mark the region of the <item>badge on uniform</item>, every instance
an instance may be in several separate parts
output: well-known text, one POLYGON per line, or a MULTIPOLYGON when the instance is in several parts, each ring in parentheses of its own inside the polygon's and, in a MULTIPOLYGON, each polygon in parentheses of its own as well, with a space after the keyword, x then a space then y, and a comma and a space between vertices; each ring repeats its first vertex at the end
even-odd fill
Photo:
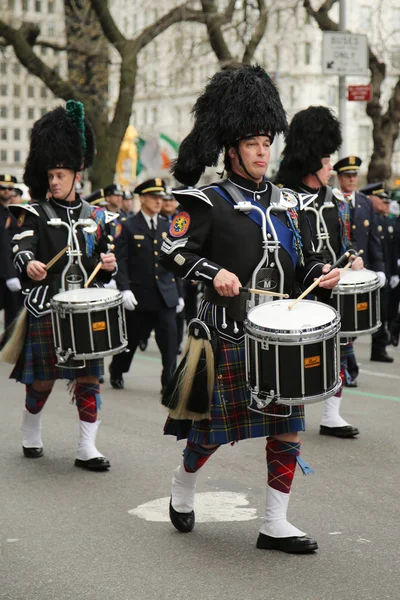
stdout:
POLYGON ((8 216, 6 221, 5 228, 6 229, 8 229, 10 227, 11 223, 11 218, 12 217, 8 216))
POLYGON ((367 227, 371 224, 370 223, 368 219, 367 219, 365 220, 364 221, 364 226, 367 227))
POLYGON ((145 239, 144 235, 135 234, 134 237, 134 239, 139 240, 143 240, 145 239))
POLYGON ((23 210, 18 218, 17 223, 18 227, 22 227, 23 224, 25 219, 26 212, 23 210))
POLYGON ((190 224, 190 215, 186 212, 179 212, 174 218, 171 224, 169 232, 172 237, 176 238, 184 236, 187 232, 189 228, 190 224))
POLYGON ((166 233, 168 232, 162 232, 161 236, 162 236, 163 239, 166 239, 168 234, 166 233))
POLYGON ((393 233, 394 230, 392 226, 388 226, 388 231, 390 234, 393 233))
POLYGON ((113 238, 114 236, 114 239, 118 238, 121 233, 122 229, 122 225, 119 223, 118 222, 115 226, 114 232, 113 238))
POLYGON ((383 228, 382 227, 380 224, 377 228, 378 232, 381 232, 383 228))

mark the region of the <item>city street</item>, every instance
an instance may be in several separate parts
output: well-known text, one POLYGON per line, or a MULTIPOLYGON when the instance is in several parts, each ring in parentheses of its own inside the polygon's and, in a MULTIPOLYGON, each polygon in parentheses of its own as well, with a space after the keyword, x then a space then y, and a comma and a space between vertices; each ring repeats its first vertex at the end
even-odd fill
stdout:
POLYGON ((379 600, 399 598, 399 497, 400 349, 387 348, 396 361, 389 365, 369 361, 370 337, 358 339, 355 350, 361 366, 358 389, 345 390, 341 415, 361 430, 360 438, 344 440, 319 436, 320 403, 307 408, 307 430, 303 435, 302 456, 316 472, 307 478, 297 469, 288 517, 297 526, 318 540, 319 550, 313 555, 298 556, 255 549, 259 523, 263 513, 266 478, 264 439, 256 439, 220 449, 205 466, 198 480, 197 525, 191 534, 178 534, 168 520, 168 500, 172 470, 177 466, 184 443, 161 435, 166 413, 159 401, 161 363, 153 339, 145 353, 138 352, 123 391, 112 390, 106 377, 97 446, 111 461, 112 469, 105 473, 86 472, 74 467, 78 422, 75 406, 71 405, 65 382, 59 382, 46 407, 43 418, 44 458, 29 461, 22 455, 20 426, 24 392, 23 386, 7 379, 11 367, 1 363, 0 484, 0 599, 5 600, 130 600, 200 599, 239 600, 379 600))

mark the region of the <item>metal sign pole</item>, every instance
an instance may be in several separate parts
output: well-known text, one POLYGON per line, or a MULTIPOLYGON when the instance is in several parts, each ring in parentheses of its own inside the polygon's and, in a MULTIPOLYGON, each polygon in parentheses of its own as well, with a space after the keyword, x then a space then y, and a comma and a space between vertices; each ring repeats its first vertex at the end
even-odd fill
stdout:
MULTIPOLYGON (((348 139, 347 116, 347 95, 346 76, 339 76, 339 118, 342 128, 342 135, 343 141, 339 151, 339 158, 343 158, 348 155, 347 144, 348 139)), ((340 12, 339 23, 339 31, 346 31, 346 0, 339 0, 339 8, 340 12)))

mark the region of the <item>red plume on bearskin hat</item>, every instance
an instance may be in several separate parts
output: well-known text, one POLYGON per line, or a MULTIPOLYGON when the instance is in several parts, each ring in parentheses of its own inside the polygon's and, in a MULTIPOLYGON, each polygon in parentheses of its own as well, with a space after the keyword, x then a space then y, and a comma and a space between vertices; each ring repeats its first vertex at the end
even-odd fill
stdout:
POLYGON ((242 66, 224 69, 214 75, 193 107, 194 121, 193 129, 180 145, 178 157, 172 169, 172 173, 177 180, 186 185, 195 185, 207 166, 216 166, 222 150, 236 145, 240 139, 254 135, 269 135, 272 141, 275 134, 285 132, 287 128, 286 116, 276 87, 265 71, 259 66, 242 66))
POLYGON ((60 168, 70 169, 76 172, 89 167, 93 164, 95 152, 95 140, 93 131, 90 124, 84 115, 84 108, 82 103, 69 100, 64 108, 60 106, 46 114, 34 123, 31 134, 30 148, 25 167, 24 182, 30 189, 32 198, 40 199, 45 197, 48 189, 47 171, 51 169, 60 168))
POLYGON ((288 187, 296 185, 307 175, 316 173, 322 166, 321 157, 328 156, 337 151, 342 142, 340 123, 331 110, 323 106, 312 106, 295 114, 290 124, 286 139, 286 143, 281 164, 275 180, 277 184, 282 184, 288 187))

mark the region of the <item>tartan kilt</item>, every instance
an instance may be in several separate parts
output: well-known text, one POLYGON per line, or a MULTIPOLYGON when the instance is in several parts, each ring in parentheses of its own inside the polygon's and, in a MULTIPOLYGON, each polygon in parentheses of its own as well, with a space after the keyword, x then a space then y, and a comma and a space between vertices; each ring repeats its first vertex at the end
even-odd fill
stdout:
POLYGON ((51 314, 47 314, 40 318, 36 318, 28 312, 28 323, 25 341, 22 351, 12 372, 10 378, 25 384, 31 384, 36 380, 40 380, 45 381, 59 379, 75 380, 77 377, 86 376, 92 376, 101 377, 104 373, 104 364, 103 359, 95 359, 87 362, 85 367, 80 369, 62 368, 56 366, 57 358, 55 352, 51 320, 51 314))
POLYGON ((180 421, 168 417, 164 429, 164 435, 173 435, 180 439, 186 438, 191 442, 203 445, 214 444, 225 444, 251 438, 272 436, 290 432, 305 431, 304 406, 292 406, 292 414, 288 417, 282 417, 277 415, 289 408, 284 406, 267 409, 270 413, 276 412, 277 416, 263 415, 248 409, 250 394, 246 384, 245 361, 245 348, 244 341, 241 345, 232 344, 220 339, 220 359, 216 372, 210 420, 192 421, 184 420, 180 421))

